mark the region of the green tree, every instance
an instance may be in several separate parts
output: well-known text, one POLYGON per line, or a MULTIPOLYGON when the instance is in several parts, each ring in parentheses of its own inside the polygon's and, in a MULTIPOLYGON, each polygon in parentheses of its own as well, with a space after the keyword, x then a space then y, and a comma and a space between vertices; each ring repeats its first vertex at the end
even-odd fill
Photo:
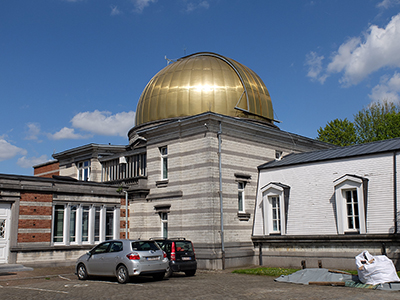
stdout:
POLYGON ((340 119, 336 119, 329 122, 324 128, 320 127, 318 130, 318 135, 317 140, 333 144, 340 146, 345 146, 352 145, 356 143, 356 132, 354 124, 346 119, 342 120, 340 119))
POLYGON ((354 115, 354 123, 358 144, 393 138, 400 137, 400 108, 393 103, 385 100, 381 103, 371 103, 368 107, 363 109, 354 115))

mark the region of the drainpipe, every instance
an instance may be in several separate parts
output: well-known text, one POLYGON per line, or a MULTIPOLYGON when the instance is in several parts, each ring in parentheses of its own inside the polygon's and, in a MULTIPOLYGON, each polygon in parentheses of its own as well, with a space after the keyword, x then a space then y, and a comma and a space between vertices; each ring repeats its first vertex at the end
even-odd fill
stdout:
POLYGON ((125 237, 126 239, 130 238, 128 236, 128 193, 129 192, 125 191, 124 190, 125 194, 126 209, 125 216, 126 214, 125 219, 125 237))
POLYGON ((397 168, 396 164, 397 164, 396 156, 397 152, 395 150, 393 153, 393 187, 394 211, 394 233, 397 234, 398 232, 398 226, 397 221, 398 223, 397 208, 397 168))
POLYGON ((222 185, 222 175, 221 154, 221 146, 222 140, 221 142, 222 127, 221 122, 220 120, 219 124, 218 141, 218 149, 219 169, 219 187, 220 207, 220 227, 221 241, 222 261, 222 268, 224 271, 225 267, 225 253, 224 238, 223 217, 223 206, 222 185))

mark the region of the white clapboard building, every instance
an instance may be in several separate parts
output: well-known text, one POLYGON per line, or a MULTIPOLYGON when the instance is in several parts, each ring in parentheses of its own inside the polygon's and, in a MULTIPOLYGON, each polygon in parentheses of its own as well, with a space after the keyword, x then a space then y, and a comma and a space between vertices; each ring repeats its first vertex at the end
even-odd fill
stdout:
POLYGON ((264 265, 320 267, 329 267, 353 269, 355 256, 365 249, 374 254, 386 254, 397 263, 399 259, 399 195, 400 138, 339 148, 287 155, 281 159, 260 165, 252 240, 258 246, 260 263, 264 265))

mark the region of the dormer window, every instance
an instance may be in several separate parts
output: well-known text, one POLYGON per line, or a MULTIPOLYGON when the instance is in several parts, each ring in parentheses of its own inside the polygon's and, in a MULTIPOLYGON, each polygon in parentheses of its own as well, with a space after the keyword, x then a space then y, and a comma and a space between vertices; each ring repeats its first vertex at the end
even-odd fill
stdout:
POLYGON ((290 187, 281 183, 276 183, 272 182, 261 188, 263 202, 262 207, 264 218, 264 231, 266 235, 286 235, 286 223, 288 211, 289 203, 289 195, 290 187))
POLYGON ((339 234, 348 234, 355 233, 366 234, 366 213, 367 203, 366 194, 368 179, 353 175, 346 175, 334 181, 335 187, 335 193, 337 220, 337 229, 339 234))

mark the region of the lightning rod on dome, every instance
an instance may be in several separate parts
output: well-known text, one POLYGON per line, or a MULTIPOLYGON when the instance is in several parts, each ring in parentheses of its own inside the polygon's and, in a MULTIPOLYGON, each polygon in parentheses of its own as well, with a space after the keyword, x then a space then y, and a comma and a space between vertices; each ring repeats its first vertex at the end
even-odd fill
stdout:
POLYGON ((177 59, 168 59, 166 55, 165 56, 165 60, 167 61, 167 65, 168 67, 169 63, 174 62, 176 62, 177 59))

